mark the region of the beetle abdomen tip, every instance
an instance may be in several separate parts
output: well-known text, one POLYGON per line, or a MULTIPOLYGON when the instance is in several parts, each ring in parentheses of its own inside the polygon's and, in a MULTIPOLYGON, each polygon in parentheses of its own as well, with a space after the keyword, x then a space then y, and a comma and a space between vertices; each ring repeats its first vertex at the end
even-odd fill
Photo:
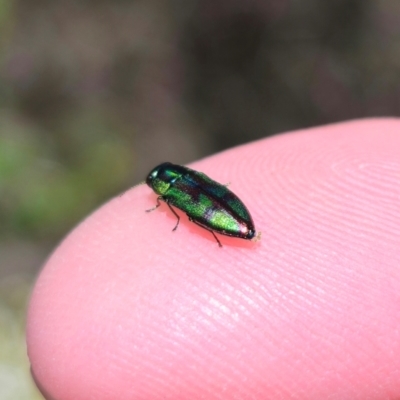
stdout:
POLYGON ((259 230, 258 232, 254 232, 254 234, 252 238, 250 239, 254 242, 257 242, 261 240, 261 233, 259 230))

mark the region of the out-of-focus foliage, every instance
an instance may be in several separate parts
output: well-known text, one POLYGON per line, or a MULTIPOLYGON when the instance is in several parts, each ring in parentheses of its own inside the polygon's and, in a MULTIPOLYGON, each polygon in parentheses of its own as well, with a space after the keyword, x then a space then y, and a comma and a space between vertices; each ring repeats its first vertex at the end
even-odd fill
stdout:
POLYGON ((0 279, 0 400, 13 400, 17 399, 26 400, 38 400, 43 398, 33 384, 30 376, 29 365, 26 355, 25 336, 24 337, 25 323, 25 306, 31 283, 28 279, 21 277, 16 277, 11 277, 0 279))
POLYGON ((132 153, 121 138, 112 134, 113 130, 101 115, 84 112, 70 120, 65 128, 68 134, 65 138, 69 141, 63 146, 55 140, 43 140, 44 132, 34 131, 31 126, 6 113, 0 116, 0 129, 3 133, 0 138, 0 217, 2 221, 0 232, 4 235, 13 231, 15 235, 43 238, 50 237, 64 231, 95 207, 100 201, 120 189, 129 176, 129 171, 132 166, 132 153))

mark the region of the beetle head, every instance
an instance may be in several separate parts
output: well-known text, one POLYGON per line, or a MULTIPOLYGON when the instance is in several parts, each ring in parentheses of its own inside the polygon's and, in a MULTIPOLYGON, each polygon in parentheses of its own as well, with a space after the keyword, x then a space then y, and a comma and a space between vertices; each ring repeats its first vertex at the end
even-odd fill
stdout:
POLYGON ((180 175, 176 170, 175 165, 169 162, 164 162, 153 169, 149 174, 146 179, 146 184, 154 190, 154 192, 160 195, 165 195, 169 188, 180 175))

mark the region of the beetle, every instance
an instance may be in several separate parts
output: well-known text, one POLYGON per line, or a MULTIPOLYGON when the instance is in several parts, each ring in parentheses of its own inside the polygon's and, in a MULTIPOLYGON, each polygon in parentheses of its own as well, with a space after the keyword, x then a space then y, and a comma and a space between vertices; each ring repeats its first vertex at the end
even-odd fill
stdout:
POLYGON ((161 205, 160 201, 165 202, 178 220, 173 230, 174 232, 177 228, 181 219, 173 207, 180 209, 186 213, 190 221, 211 232, 220 247, 223 247, 215 233, 255 241, 260 240, 260 232, 256 232, 253 220, 248 210, 241 200, 231 191, 227 187, 213 180, 203 173, 180 165, 165 162, 152 169, 146 179, 146 183, 158 196, 156 206, 145 212, 150 212, 156 209, 161 205))

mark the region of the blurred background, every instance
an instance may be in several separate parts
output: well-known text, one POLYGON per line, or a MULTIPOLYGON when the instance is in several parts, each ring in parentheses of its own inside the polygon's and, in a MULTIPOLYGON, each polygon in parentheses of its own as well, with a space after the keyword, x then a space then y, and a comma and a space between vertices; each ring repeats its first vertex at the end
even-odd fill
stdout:
POLYGON ((201 0, 81 0, 77 1, 39 0, 0 0, 0 400, 42 399, 30 379, 24 336, 26 306, 36 274, 54 246, 86 215, 108 199, 142 180, 151 168, 162 161, 186 163, 236 145, 284 131, 360 117, 400 115, 400 2, 396 0, 201 0))

